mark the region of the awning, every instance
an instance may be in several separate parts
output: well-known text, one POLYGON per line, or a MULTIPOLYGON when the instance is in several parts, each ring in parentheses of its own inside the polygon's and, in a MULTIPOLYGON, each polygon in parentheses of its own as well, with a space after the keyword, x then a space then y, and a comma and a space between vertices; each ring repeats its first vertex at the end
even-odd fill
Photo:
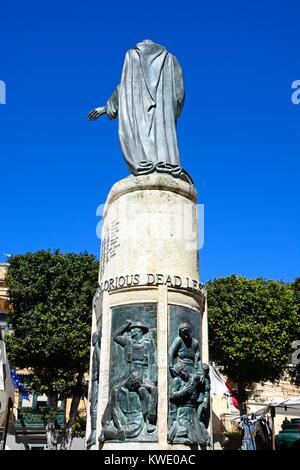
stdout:
POLYGON ((300 396, 296 396, 282 401, 275 401, 271 402, 265 406, 255 411, 255 416, 259 417, 263 416, 269 412, 271 408, 275 408, 279 415, 280 414, 282 413, 279 411, 293 411, 293 415, 295 414, 294 412, 299 412, 299 417, 300 415, 300 396))

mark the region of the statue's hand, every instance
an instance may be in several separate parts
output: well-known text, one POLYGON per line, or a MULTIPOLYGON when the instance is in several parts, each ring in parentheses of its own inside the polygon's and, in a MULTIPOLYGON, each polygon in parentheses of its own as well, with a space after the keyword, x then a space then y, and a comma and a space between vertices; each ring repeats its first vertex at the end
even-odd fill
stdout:
POLYGON ((88 115, 88 120, 93 121, 97 119, 102 115, 106 113, 106 108, 104 107, 100 107, 93 109, 88 115))

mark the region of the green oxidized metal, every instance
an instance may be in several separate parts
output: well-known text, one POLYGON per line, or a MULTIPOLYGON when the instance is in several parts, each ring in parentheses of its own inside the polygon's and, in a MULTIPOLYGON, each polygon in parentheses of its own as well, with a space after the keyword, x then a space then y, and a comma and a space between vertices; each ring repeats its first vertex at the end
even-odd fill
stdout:
POLYGON ((293 418, 290 423, 282 423, 282 430, 275 436, 276 450, 300 450, 300 418, 293 418))

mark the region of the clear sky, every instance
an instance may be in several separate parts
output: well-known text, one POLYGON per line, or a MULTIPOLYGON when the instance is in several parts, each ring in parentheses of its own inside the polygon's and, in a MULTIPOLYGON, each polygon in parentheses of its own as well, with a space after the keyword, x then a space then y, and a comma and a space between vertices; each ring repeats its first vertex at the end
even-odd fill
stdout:
POLYGON ((8 104, 0 105, 1 209, 0 252, 15 254, 49 248, 60 248, 63 252, 88 250, 98 256, 100 243, 96 235, 96 206, 105 201, 109 188, 118 180, 129 175, 122 157, 117 134, 117 122, 110 122, 105 116, 91 124, 85 118, 91 108, 105 104, 119 80, 125 52, 145 37, 164 45, 179 59, 184 72, 186 95, 185 107, 178 123, 178 137, 182 164, 193 176, 199 195, 199 202, 205 203, 205 243, 200 255, 202 281, 234 273, 248 277, 261 276, 289 281, 300 275, 299 171, 300 167, 300 105, 291 104, 292 82, 300 78, 300 1, 189 1, 105 1, 93 0, 35 1, 2 2, 0 34, 1 51, 0 79, 6 82, 8 104))

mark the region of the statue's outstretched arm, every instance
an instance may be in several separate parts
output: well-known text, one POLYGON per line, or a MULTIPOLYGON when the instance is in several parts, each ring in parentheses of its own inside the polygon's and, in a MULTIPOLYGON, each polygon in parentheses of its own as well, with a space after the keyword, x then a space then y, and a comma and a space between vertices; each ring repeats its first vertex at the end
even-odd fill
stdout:
POLYGON ((127 341, 125 337, 121 336, 127 331, 129 331, 130 328, 129 328, 132 322, 131 320, 126 320, 125 323, 120 326, 113 334, 113 340, 117 343, 124 347, 125 346, 127 341))
POLYGON ((88 120, 93 121, 97 119, 102 115, 106 113, 106 108, 104 107, 100 107, 93 109, 88 115, 88 120))
POLYGON ((107 102, 105 107, 98 107, 93 109, 88 115, 88 120, 93 121, 99 118, 99 117, 104 114, 108 114, 107 115, 109 119, 113 119, 117 118, 118 114, 119 91, 119 85, 118 85, 110 98, 107 102))

